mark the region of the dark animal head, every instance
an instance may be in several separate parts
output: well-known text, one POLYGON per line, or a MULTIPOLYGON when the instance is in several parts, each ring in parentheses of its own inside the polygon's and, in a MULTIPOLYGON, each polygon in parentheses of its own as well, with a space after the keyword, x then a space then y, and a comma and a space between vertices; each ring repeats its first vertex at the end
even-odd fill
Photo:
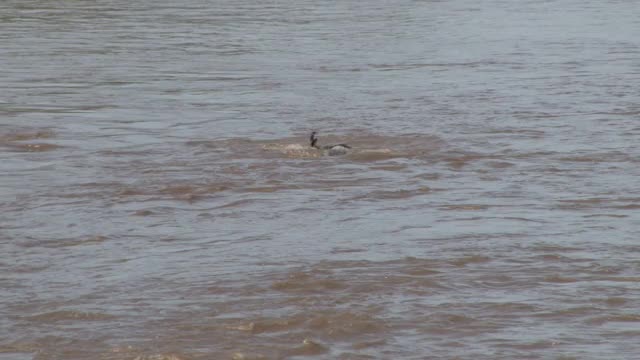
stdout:
POLYGON ((315 131, 313 131, 310 136, 310 146, 313 147, 317 147, 317 143, 318 139, 316 135, 318 133, 315 131))

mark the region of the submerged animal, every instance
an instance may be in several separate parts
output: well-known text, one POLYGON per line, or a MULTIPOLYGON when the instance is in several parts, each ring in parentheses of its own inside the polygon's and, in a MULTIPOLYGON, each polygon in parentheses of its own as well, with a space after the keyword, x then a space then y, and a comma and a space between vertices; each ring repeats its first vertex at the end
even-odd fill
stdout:
POLYGON ((313 131, 310 136, 310 146, 317 149, 326 151, 329 156, 342 155, 347 154, 350 149, 352 149, 350 145, 344 144, 340 144, 328 145, 322 146, 318 145, 318 141, 317 132, 313 131))

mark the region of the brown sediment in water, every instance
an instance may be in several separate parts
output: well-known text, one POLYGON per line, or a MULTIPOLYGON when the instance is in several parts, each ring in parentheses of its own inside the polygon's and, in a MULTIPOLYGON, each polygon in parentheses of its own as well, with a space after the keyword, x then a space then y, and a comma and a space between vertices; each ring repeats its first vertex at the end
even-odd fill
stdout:
POLYGON ((0 147, 3 147, 9 151, 22 152, 43 152, 55 150, 62 147, 59 145, 48 143, 38 141, 44 139, 51 139, 55 138, 55 134, 50 131, 34 131, 24 130, 22 131, 15 131, 3 134, 0 134, 0 147))
POLYGON ((2 6, 2 63, 0 119, 0 357, 14 360, 395 359, 634 359, 639 352, 638 242, 640 155, 636 78, 637 40, 619 29, 637 29, 637 3, 626 1, 556 1, 550 14, 548 2, 482 2, 460 1, 348 2, 277 1, 135 1, 3 1, 2 6), (347 143, 353 148, 345 156, 331 156, 309 146, 309 131, 319 131, 320 145, 347 143), (522 24, 546 31, 523 31, 522 24))

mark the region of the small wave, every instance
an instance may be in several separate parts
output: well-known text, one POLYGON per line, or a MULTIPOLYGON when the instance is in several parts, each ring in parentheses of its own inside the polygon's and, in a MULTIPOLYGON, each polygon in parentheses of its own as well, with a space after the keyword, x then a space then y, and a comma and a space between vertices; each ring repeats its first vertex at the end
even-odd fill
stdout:
POLYGON ((417 189, 412 189, 410 190, 404 189, 392 191, 382 190, 375 191, 352 198, 349 200, 365 200, 369 201, 380 200, 390 200, 405 199, 421 195, 427 194, 431 192, 430 188, 425 186, 417 189))
POLYGON ((185 360, 188 358, 177 355, 171 354, 153 354, 149 355, 140 355, 134 358, 134 360, 185 360))
POLYGON ((261 147, 265 150, 270 151, 274 151, 282 154, 288 157, 295 158, 317 158, 323 155, 320 150, 303 145, 295 143, 291 144, 280 144, 276 143, 274 144, 268 144, 261 147))
POLYGON ((112 348, 106 353, 104 353, 100 359, 107 360, 180 360, 185 360, 192 359, 192 357, 180 354, 172 353, 147 353, 143 350, 129 345, 127 346, 117 346, 112 348))
POLYGON ((19 144, 11 143, 9 144, 4 144, 5 147, 15 152, 43 152, 55 150, 62 147, 58 145, 47 143, 37 143, 19 144))
POLYGON ((270 359, 263 354, 257 353, 236 352, 232 354, 231 360, 265 360, 270 359))
POLYGON ((76 239, 44 240, 36 240, 26 241, 19 245, 26 248, 40 247, 49 248, 60 248, 77 246, 88 245, 94 245, 102 243, 108 240, 108 238, 100 235, 96 236, 76 239))
POLYGON ((579 281, 578 279, 569 277, 562 276, 555 274, 557 275, 550 275, 545 277, 544 280, 545 282, 556 283, 561 283, 559 284, 566 283, 571 283, 579 281))
POLYGON ((358 161, 366 162, 371 161, 378 161, 383 160, 400 157, 404 157, 407 155, 398 152, 394 152, 392 149, 386 148, 380 149, 371 149, 357 150, 350 154, 348 158, 358 161))
POLYGON ((274 332, 289 331, 294 328, 299 326, 303 322, 302 318, 290 317, 292 318, 276 319, 261 319, 249 322, 248 324, 244 324, 232 326, 227 326, 227 329, 248 332, 252 334, 256 334, 274 332))
POLYGON ((34 352, 38 350, 40 346, 36 343, 32 342, 27 342, 19 341, 4 345, 0 345, 0 354, 7 353, 29 353, 34 352))
POLYGON ((628 303, 628 299, 621 297, 609 297, 604 300, 604 303, 608 306, 613 307, 617 307, 622 306, 628 303))
POLYGON ((40 139, 47 139, 52 138, 56 135, 51 131, 20 131, 18 132, 14 132, 6 134, 0 135, 0 142, 26 141, 40 139))
POLYGON ((310 339, 304 338, 302 345, 293 349, 286 351, 286 356, 311 356, 320 355, 328 352, 329 348, 317 342, 310 339))
POLYGON ((491 258, 487 257, 488 256, 476 255, 470 255, 472 256, 468 256, 457 259, 452 260, 449 262, 453 265, 461 267, 469 264, 486 263, 491 261, 491 258))
POLYGON ((26 130, 22 131, 18 131, 5 134, 0 134, 0 145, 14 152, 42 152, 54 150, 62 147, 63 146, 42 142, 31 142, 35 140, 48 139, 55 137, 55 135, 52 131, 31 131, 26 130))
POLYGON ((623 323, 627 322, 640 323, 640 315, 636 314, 623 314, 621 315, 611 315, 594 317, 588 320, 587 319, 587 323, 599 325, 602 325, 606 323, 614 322, 623 323))
POLYGON ((272 288, 278 291, 292 293, 309 293, 341 290, 347 288, 347 284, 339 280, 327 278, 318 278, 306 273, 292 273, 287 280, 274 282, 272 288))
POLYGON ((44 313, 28 317, 28 319, 32 321, 45 322, 52 322, 73 320, 86 321, 98 321, 111 320, 115 318, 115 316, 109 314, 103 313, 99 313, 85 312, 70 310, 63 310, 61 311, 56 311, 44 313))
POLYGON ((489 208, 489 206, 488 205, 478 204, 460 204, 458 205, 446 205, 441 207, 442 210, 446 210, 459 211, 463 210, 472 211, 485 210, 489 208))

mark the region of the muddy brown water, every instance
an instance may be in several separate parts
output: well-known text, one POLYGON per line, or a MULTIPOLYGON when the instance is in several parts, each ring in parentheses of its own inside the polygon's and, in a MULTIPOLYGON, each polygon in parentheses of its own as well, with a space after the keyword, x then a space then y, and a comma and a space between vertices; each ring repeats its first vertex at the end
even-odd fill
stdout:
POLYGON ((0 359, 94 359, 113 360, 268 359, 638 359, 640 355, 640 71, 640 9, 635 1, 289 1, 129 1, 3 0, 0 9, 0 359), (318 130, 321 144, 348 142, 354 150, 346 156, 329 157, 307 146, 311 130, 318 130))

